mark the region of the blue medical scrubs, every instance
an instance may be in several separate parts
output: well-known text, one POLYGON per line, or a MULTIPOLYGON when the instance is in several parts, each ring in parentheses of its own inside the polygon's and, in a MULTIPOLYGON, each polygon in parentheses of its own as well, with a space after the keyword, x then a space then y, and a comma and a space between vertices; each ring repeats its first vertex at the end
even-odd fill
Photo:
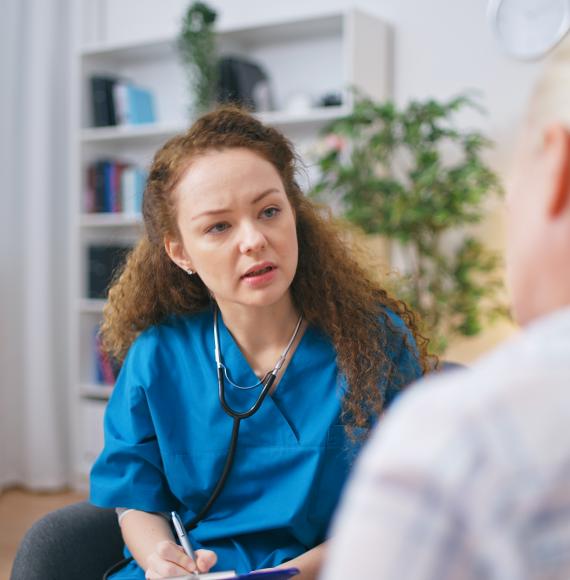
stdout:
MULTIPOLYGON (((233 569, 241 573, 260 568, 273 567, 298 556, 325 540, 326 533, 358 446, 346 437, 340 418, 343 383, 337 369, 335 352, 329 338, 316 327, 308 327, 274 393, 267 397, 257 414, 242 422, 233 467, 223 491, 203 521, 189 535, 194 547, 214 550, 219 557, 215 570, 233 569)), ((177 510, 185 523, 190 521, 208 499, 224 465, 233 422, 220 406, 213 350, 213 313, 209 310, 195 315, 174 317, 143 332, 130 348, 105 414, 105 448, 92 469, 90 502, 103 507, 122 507, 157 512, 177 510)), ((388 384, 379 385, 388 399, 421 374, 411 336, 400 318, 387 311, 388 352, 399 372, 388 384)), ((218 320, 222 358, 232 381, 245 387, 258 381, 220 316, 218 320)), ((226 381, 227 400, 235 409, 244 410, 252 405, 261 390, 239 390, 226 381)), ((144 571, 133 562, 112 576, 116 579, 144 579, 144 571)))

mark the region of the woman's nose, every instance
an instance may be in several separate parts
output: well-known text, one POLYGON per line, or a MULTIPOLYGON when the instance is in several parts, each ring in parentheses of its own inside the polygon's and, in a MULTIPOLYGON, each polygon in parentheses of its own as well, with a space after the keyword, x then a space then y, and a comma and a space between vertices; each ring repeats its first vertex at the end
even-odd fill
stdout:
POLYGON ((266 238, 259 228, 252 224, 243 225, 240 240, 240 252, 246 254, 258 252, 266 247, 266 238))

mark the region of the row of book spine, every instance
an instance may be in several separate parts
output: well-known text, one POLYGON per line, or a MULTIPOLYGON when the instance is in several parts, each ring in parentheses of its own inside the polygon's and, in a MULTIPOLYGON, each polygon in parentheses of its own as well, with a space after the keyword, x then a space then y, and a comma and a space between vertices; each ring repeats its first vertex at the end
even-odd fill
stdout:
POLYGON ((86 213, 122 213, 132 215, 141 214, 143 194, 147 176, 146 171, 136 165, 115 160, 98 160, 88 166, 87 171, 85 202, 84 209, 86 213))
POLYGON ((111 76, 95 75, 90 78, 92 109, 92 122, 95 127, 122 125, 137 125, 156 122, 155 106, 153 93, 149 90, 139 86, 127 80, 111 76))

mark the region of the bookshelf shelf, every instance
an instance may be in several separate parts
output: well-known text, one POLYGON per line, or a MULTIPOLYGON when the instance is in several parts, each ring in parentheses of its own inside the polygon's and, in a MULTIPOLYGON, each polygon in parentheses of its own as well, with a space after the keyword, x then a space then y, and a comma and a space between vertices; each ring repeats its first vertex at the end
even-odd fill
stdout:
POLYGON ((105 401, 109 399, 112 393, 114 387, 109 385, 89 384, 85 384, 80 387, 80 395, 89 399, 101 400, 105 401))
POLYGON ((146 41, 107 43, 94 44, 85 46, 80 49, 80 54, 83 59, 109 59, 125 61, 130 59, 137 60, 137 59, 144 60, 148 58, 167 57, 173 57, 175 54, 175 39, 170 36, 166 37, 150 39, 146 41))
POLYGON ((78 303, 78 308, 79 312, 83 313, 92 314, 101 314, 105 305, 106 301, 105 300, 97 299, 81 298, 78 303))
POLYGON ((80 216, 79 223, 80 227, 88 228, 123 227, 142 226, 142 217, 138 214, 108 213, 94 213, 92 214, 83 214, 80 216))
POLYGON ((142 125, 124 126, 99 127, 85 128, 81 130, 81 141, 86 144, 91 143, 122 142, 126 143, 144 139, 153 139, 164 140, 184 130, 186 125, 182 122, 166 124, 156 123, 142 125))
MULTIPOLYGON (((310 36, 312 37, 341 35, 347 19, 351 18, 353 11, 344 12, 336 11, 302 19, 292 18, 277 22, 269 22, 237 27, 227 26, 219 27, 217 31, 218 41, 222 46, 231 42, 238 43, 249 47, 282 42, 290 42, 310 36)), ((86 59, 99 59, 104 58, 124 61, 129 60, 145 60, 151 58, 176 58, 176 38, 172 36, 164 36, 150 39, 146 41, 104 43, 96 43, 84 46, 80 50, 81 56, 86 59)))
MULTIPOLYGON (((76 47, 77 67, 73 93, 72 121, 75 138, 73 180, 76 197, 74 201, 72 230, 73 244, 71 327, 71 373, 74 440, 76 444, 73 461, 76 486, 84 487, 91 464, 102 445, 102 416, 113 387, 93 384, 96 349, 94 335, 101 321, 105 301, 88 299, 89 277, 98 266, 93 260, 93 247, 133 245, 142 231, 141 217, 133 213, 85 213, 87 208, 101 210, 138 207, 124 204, 124 198, 100 196, 101 191, 124 192, 121 165, 147 170, 155 150, 169 138, 186 130, 190 123, 186 77, 178 58, 175 37, 155 33, 154 37, 134 42, 95 43, 76 47), (147 124, 92 127, 92 77, 125 80, 148 91, 153 96, 156 122, 147 124)), ((380 100, 390 95, 390 30, 382 20, 356 9, 330 12, 301 19, 297 18, 220 29, 216 32, 220 56, 239 56, 259 64, 270 80, 273 110, 256 114, 260 120, 281 130, 296 146, 299 153, 310 150, 324 125, 351 112, 353 104, 349 86, 380 100), (332 96, 338 96, 338 106, 319 106, 332 96)), ((97 24, 100 38, 106 37, 105 22, 97 24)), ((161 10, 160 0, 149 0, 148 5, 155 1, 154 10, 161 10)), ((113 21, 113 29, 120 30, 120 23, 113 21)), ((85 6, 84 23, 90 19, 85 6)))
POLYGON ((350 108, 345 106, 332 106, 330 107, 316 107, 301 113, 290 113, 286 111, 273 111, 260 113, 256 116, 263 122, 273 126, 285 129, 290 126, 299 125, 308 125, 325 123, 346 115, 350 112, 350 108))
MULTIPOLYGON (((120 142, 124 143, 156 139, 157 140, 165 140, 187 129, 189 123, 181 121, 179 123, 163 124, 153 124, 134 126, 123 126, 88 128, 83 129, 81 133, 81 141, 86 144, 91 143, 120 142)), ((255 114, 260 120, 270 125, 284 129, 298 125, 320 125, 346 115, 350 113, 350 106, 331 106, 329 107, 316 107, 300 113, 292 113, 285 111, 269 111, 255 114)))

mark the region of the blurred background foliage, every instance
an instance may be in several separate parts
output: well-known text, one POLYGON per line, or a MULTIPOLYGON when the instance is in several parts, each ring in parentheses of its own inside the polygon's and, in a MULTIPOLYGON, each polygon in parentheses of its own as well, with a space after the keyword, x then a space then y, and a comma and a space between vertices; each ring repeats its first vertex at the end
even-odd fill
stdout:
POLYGON ((214 29, 214 25, 217 18, 217 12, 204 2, 197 1, 190 4, 184 16, 177 41, 178 52, 186 73, 189 91, 192 101, 189 106, 189 117, 193 118, 210 110, 216 101, 218 76, 218 57, 214 29))
POLYGON ((454 122, 455 114, 465 108, 481 109, 474 97, 465 93, 443 103, 433 100, 415 101, 400 109, 392 102, 376 102, 356 93, 353 113, 326 126, 324 140, 325 146, 316 159, 322 175, 310 195, 339 209, 345 218, 369 234, 378 234, 392 242, 403 263, 398 282, 399 297, 407 301, 423 318, 423 331, 432 339, 432 351, 442 354, 454 335, 472 336, 478 334, 486 323, 508 314, 502 299, 503 289, 501 259, 471 233, 468 226, 480 222, 485 214, 485 200, 503 193, 498 178, 482 159, 483 152, 493 144, 478 131, 458 129, 454 122))

